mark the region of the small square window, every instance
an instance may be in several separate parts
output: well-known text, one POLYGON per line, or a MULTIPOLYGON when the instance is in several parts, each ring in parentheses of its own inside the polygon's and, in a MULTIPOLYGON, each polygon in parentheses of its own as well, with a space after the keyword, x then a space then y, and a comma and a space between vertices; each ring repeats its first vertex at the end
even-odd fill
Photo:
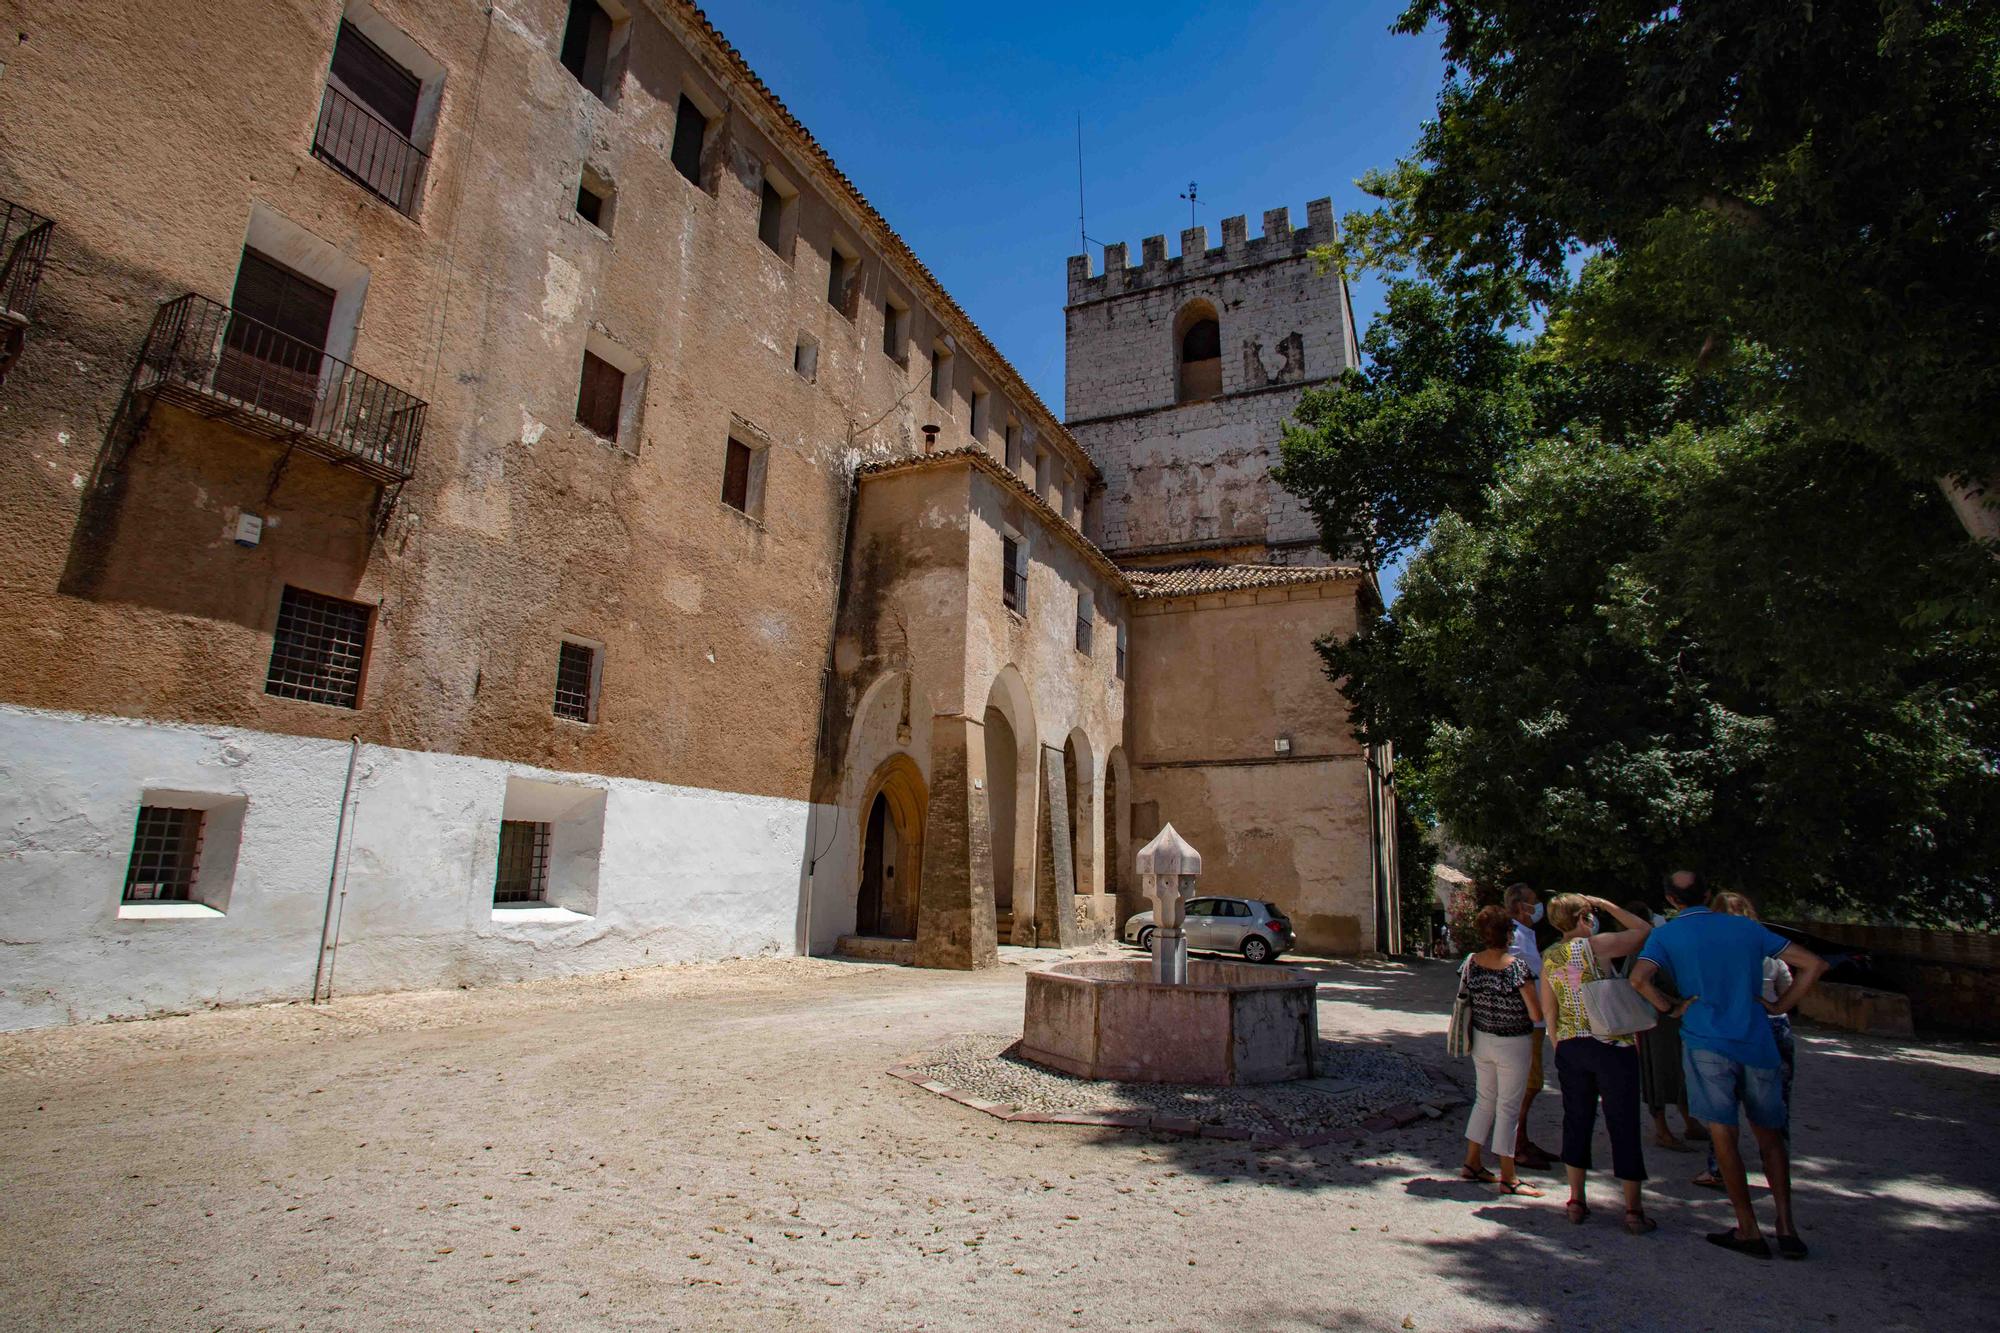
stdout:
POLYGON ((907 347, 909 332, 910 311, 908 307, 892 297, 885 297, 883 313, 883 353, 899 365, 907 365, 907 347))
POLYGON ((287 586, 283 591, 265 689, 271 695, 357 709, 371 617, 368 606, 287 586))
POLYGON ((607 178, 586 166, 582 174, 575 201, 575 211, 583 220, 592 224, 608 235, 611 231, 615 189, 607 178))
POLYGON ((590 643, 565 639, 560 644, 553 710, 556 716, 583 723, 596 721, 601 653, 598 647, 590 643))
POLYGON ((679 99, 670 158, 673 165, 685 179, 698 187, 702 187, 702 160, 710 119, 690 97, 684 94, 679 99))
POLYGON ((1076 610, 1076 629, 1075 644, 1076 650, 1086 655, 1092 653, 1093 635, 1094 606, 1091 595, 1086 589, 1078 592, 1076 610))
POLYGON ((727 441, 722 492, 722 499, 724 504, 754 519, 762 519, 768 450, 759 444, 753 444, 733 436, 727 441))
POLYGON ((817 341, 810 335, 801 333, 795 345, 794 364, 794 371, 808 382, 814 382, 816 378, 818 347, 817 341))
POLYGON ((199 809, 140 806, 122 897, 125 902, 189 901, 198 871, 204 812, 199 809))
POLYGON ((548 881, 550 824, 546 822, 503 820, 501 824, 498 861, 493 898, 494 904, 544 902, 548 881))
POLYGON ((587 350, 584 354, 576 413, 576 420, 597 435, 614 441, 618 439, 625 375, 620 369, 587 350))

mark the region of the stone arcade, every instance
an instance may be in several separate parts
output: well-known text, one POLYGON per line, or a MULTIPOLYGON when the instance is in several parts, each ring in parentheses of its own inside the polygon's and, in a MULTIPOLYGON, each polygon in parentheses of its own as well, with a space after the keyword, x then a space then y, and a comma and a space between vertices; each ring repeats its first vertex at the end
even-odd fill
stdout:
POLYGON ((1356 626, 1375 590, 1362 570, 1326 562, 1267 473, 1284 413, 1355 359, 1345 293, 1306 253, 1333 234, 1330 205, 1223 224, 1219 248, 1200 231, 1069 268, 1069 424, 1057 419, 700 11, 678 0, 530 0, 484 8, 401 0, 217 1, 194 26, 172 6, 88 0, 25 19, 0 81, 1 458, 8 529, 0 610, 0 1026, 20 1027, 341 992, 466 985, 683 960, 852 948, 942 967, 990 964, 998 943, 1054 945, 1105 937, 1138 900, 1120 865, 1170 817, 1207 850, 1210 888, 1283 902, 1307 950, 1366 951, 1396 938, 1387 758, 1358 748, 1310 643, 1356 626))

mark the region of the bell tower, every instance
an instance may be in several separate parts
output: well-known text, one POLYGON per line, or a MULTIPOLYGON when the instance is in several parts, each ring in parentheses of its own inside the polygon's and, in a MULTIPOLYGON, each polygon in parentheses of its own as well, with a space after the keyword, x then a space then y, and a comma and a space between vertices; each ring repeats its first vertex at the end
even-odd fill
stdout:
POLYGON ((1269 478, 1279 456, 1281 428, 1307 388, 1330 382, 1359 360, 1350 305, 1342 278, 1322 270, 1310 251, 1336 239, 1331 200, 1318 198, 1307 205, 1307 226, 1295 231, 1286 207, 1264 213, 1262 235, 1250 239, 1243 215, 1222 220, 1221 245, 1210 250, 1205 226, 1182 231, 1179 255, 1168 257, 1164 235, 1144 239, 1140 264, 1131 265, 1123 242, 1105 247, 1104 273, 1093 275, 1088 254, 1069 258, 1066 310, 1066 424, 1105 474, 1099 541, 1121 563, 1206 558, 1275 563, 1322 563, 1318 534, 1308 512, 1269 478))

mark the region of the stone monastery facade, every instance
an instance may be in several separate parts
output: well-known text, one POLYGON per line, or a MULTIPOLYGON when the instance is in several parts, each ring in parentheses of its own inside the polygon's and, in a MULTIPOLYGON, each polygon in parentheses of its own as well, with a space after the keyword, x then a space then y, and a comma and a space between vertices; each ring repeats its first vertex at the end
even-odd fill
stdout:
POLYGON ((1137 909, 1131 852, 1170 819, 1205 853, 1204 889, 1278 901, 1311 951, 1368 951, 1394 940, 1393 840, 1384 758, 1359 749, 1310 643, 1355 626, 1376 593, 1363 572, 1318 557, 1307 522, 1265 476, 1285 410, 1355 356, 1345 293, 1304 255, 1333 225, 1322 200, 1297 232, 1278 209, 1254 240, 1231 218, 1215 251, 1200 233, 1070 270, 1068 425, 1058 420, 699 10, 676 0, 514 0, 491 6, 398 0, 99 1, 27 8, 0 73, 0 586, 0 1028, 353 992, 459 986, 683 960, 842 950, 949 968, 991 964, 998 944, 1065 945, 1105 936, 1137 909))

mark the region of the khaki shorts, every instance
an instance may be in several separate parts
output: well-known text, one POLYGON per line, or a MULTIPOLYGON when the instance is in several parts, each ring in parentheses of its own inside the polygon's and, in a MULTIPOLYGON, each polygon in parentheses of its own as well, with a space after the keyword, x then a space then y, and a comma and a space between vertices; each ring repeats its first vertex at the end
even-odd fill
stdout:
POLYGON ((1544 1029, 1536 1028, 1533 1034, 1532 1053, 1526 1086, 1527 1092, 1537 1092, 1545 1087, 1543 1050, 1544 1050, 1544 1029))

